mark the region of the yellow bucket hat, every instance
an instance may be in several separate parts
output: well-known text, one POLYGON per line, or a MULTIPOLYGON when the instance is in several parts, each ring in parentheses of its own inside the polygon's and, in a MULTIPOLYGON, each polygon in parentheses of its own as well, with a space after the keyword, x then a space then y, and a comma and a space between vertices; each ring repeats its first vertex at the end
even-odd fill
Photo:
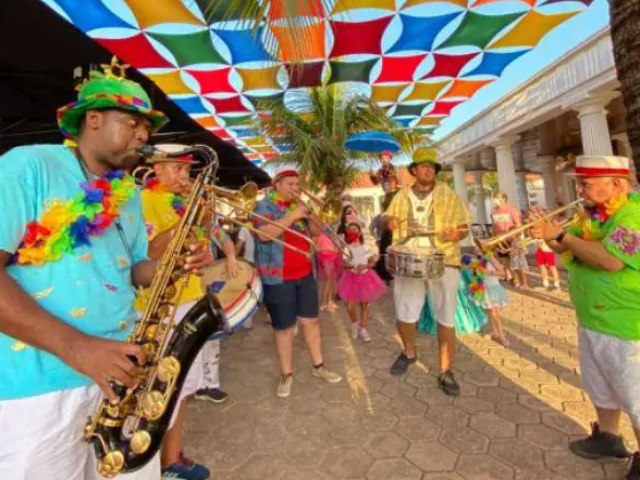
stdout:
POLYGON ((426 163, 433 165, 437 175, 442 169, 442 165, 438 160, 438 156, 436 150, 431 147, 423 147, 414 151, 412 157, 412 162, 409 166, 409 171, 413 176, 412 168, 418 165, 426 163))

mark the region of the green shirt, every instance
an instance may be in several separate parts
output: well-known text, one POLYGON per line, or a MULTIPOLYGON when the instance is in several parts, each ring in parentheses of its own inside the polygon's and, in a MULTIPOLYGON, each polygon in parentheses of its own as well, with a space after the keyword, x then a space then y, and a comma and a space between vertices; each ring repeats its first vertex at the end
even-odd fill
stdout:
MULTIPOLYGON (((569 292, 577 313, 578 321, 584 328, 604 334, 614 336, 624 340, 640 340, 640 199, 631 195, 629 201, 602 225, 602 243, 608 252, 623 262, 625 267, 617 271, 611 272, 594 268, 575 258, 569 264, 569 292)), ((572 229, 570 233, 579 235, 579 229, 572 229)))

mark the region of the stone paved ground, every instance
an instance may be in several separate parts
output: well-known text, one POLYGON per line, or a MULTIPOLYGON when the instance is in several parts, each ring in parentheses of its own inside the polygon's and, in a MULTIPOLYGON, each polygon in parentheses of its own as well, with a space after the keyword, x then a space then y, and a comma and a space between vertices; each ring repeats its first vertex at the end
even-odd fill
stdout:
MULTIPOLYGON (((254 329, 236 334, 224 342, 222 358, 223 385, 232 397, 224 406, 191 401, 188 408, 187 451, 191 456, 211 466, 214 480, 299 480, 352 479, 385 480, 578 480, 618 479, 626 469, 626 463, 598 463, 575 458, 568 450, 568 441, 583 435, 594 413, 581 388, 577 362, 575 317, 566 295, 534 291, 523 293, 511 291, 511 304, 504 312, 504 322, 513 346, 508 350, 476 335, 460 336, 455 370, 462 386, 462 395, 456 399, 447 398, 436 387, 437 360, 434 339, 423 335, 418 339, 423 363, 412 367, 407 375, 396 379, 387 372, 399 350, 394 328, 391 298, 371 307, 372 343, 351 342, 344 307, 335 313, 322 315, 325 363, 344 374, 346 381, 330 386, 310 376, 308 357, 299 338, 297 342, 298 365, 292 396, 282 401, 273 395, 278 375, 270 328, 261 313, 254 321, 254 329)), ((625 436, 632 447, 630 428, 625 424, 625 436)))

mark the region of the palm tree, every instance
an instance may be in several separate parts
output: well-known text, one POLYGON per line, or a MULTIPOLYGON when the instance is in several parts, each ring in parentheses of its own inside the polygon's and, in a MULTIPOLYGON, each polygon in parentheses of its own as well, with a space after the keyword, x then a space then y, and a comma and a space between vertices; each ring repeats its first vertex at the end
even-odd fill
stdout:
POLYGON ((326 187, 328 197, 337 198, 372 157, 366 154, 346 150, 345 142, 349 135, 361 131, 378 130, 388 132, 397 138, 403 150, 409 151, 419 142, 418 137, 402 129, 375 103, 363 95, 353 94, 335 85, 303 91, 290 91, 286 108, 282 103, 271 107, 269 116, 263 117, 262 124, 267 134, 280 144, 287 145, 290 151, 271 162, 277 164, 293 164, 299 169, 309 188, 316 191, 326 187))
POLYGON ((614 56, 626 111, 627 131, 632 148, 636 174, 640 181, 640 56, 637 52, 640 52, 640 0, 610 0, 611 30, 614 49, 614 56))

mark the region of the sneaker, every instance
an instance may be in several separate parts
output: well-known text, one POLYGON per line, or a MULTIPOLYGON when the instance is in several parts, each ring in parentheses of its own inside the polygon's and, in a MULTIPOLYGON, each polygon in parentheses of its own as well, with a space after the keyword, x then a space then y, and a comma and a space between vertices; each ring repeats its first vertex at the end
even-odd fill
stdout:
POLYGON ((365 342, 369 342, 371 341, 371 337, 370 337, 366 328, 362 327, 359 330, 358 334, 361 340, 365 342))
POLYGON ((571 442, 569 446, 571 451, 576 455, 583 458, 592 459, 598 459, 607 457, 626 458, 630 456, 630 454, 625 447, 624 442, 621 436, 606 432, 601 431, 597 422, 591 423, 592 432, 589 437, 571 442))
POLYGON ((197 400, 201 400, 208 401, 213 403, 220 404, 226 402, 229 397, 227 393, 218 388, 203 388, 205 389, 200 389, 195 393, 194 398, 197 400))
POLYGON ((562 289, 560 285, 559 284, 555 284, 553 288, 553 291, 560 292, 562 291, 562 289))
POLYGON ((352 323, 351 328, 351 336, 353 340, 356 340, 358 337, 359 331, 359 327, 357 323, 352 323))
POLYGON ((208 468, 185 457, 181 456, 179 462, 173 464, 166 468, 163 468, 161 474, 161 480, 205 480, 209 478, 210 474, 208 468))
POLYGON ((328 369, 323 366, 317 368, 313 367, 311 371, 312 376, 322 379, 329 383, 338 383, 343 379, 340 375, 328 369))
POLYGON ((290 396, 292 387, 293 379, 293 374, 287 375, 281 375, 276 391, 276 396, 280 398, 286 398, 290 396))
POLYGON ((458 396, 460 393, 460 387, 456 380, 452 371, 448 370, 441 373, 438 377, 438 386, 446 395, 451 396, 458 396))
POLYGON ((631 458, 631 466, 629 471, 623 480, 640 480, 640 453, 636 451, 631 458))
POLYGON ((390 373, 397 376, 406 373, 408 366, 416 362, 418 357, 408 358, 403 351, 397 358, 394 362, 390 370, 390 373))

